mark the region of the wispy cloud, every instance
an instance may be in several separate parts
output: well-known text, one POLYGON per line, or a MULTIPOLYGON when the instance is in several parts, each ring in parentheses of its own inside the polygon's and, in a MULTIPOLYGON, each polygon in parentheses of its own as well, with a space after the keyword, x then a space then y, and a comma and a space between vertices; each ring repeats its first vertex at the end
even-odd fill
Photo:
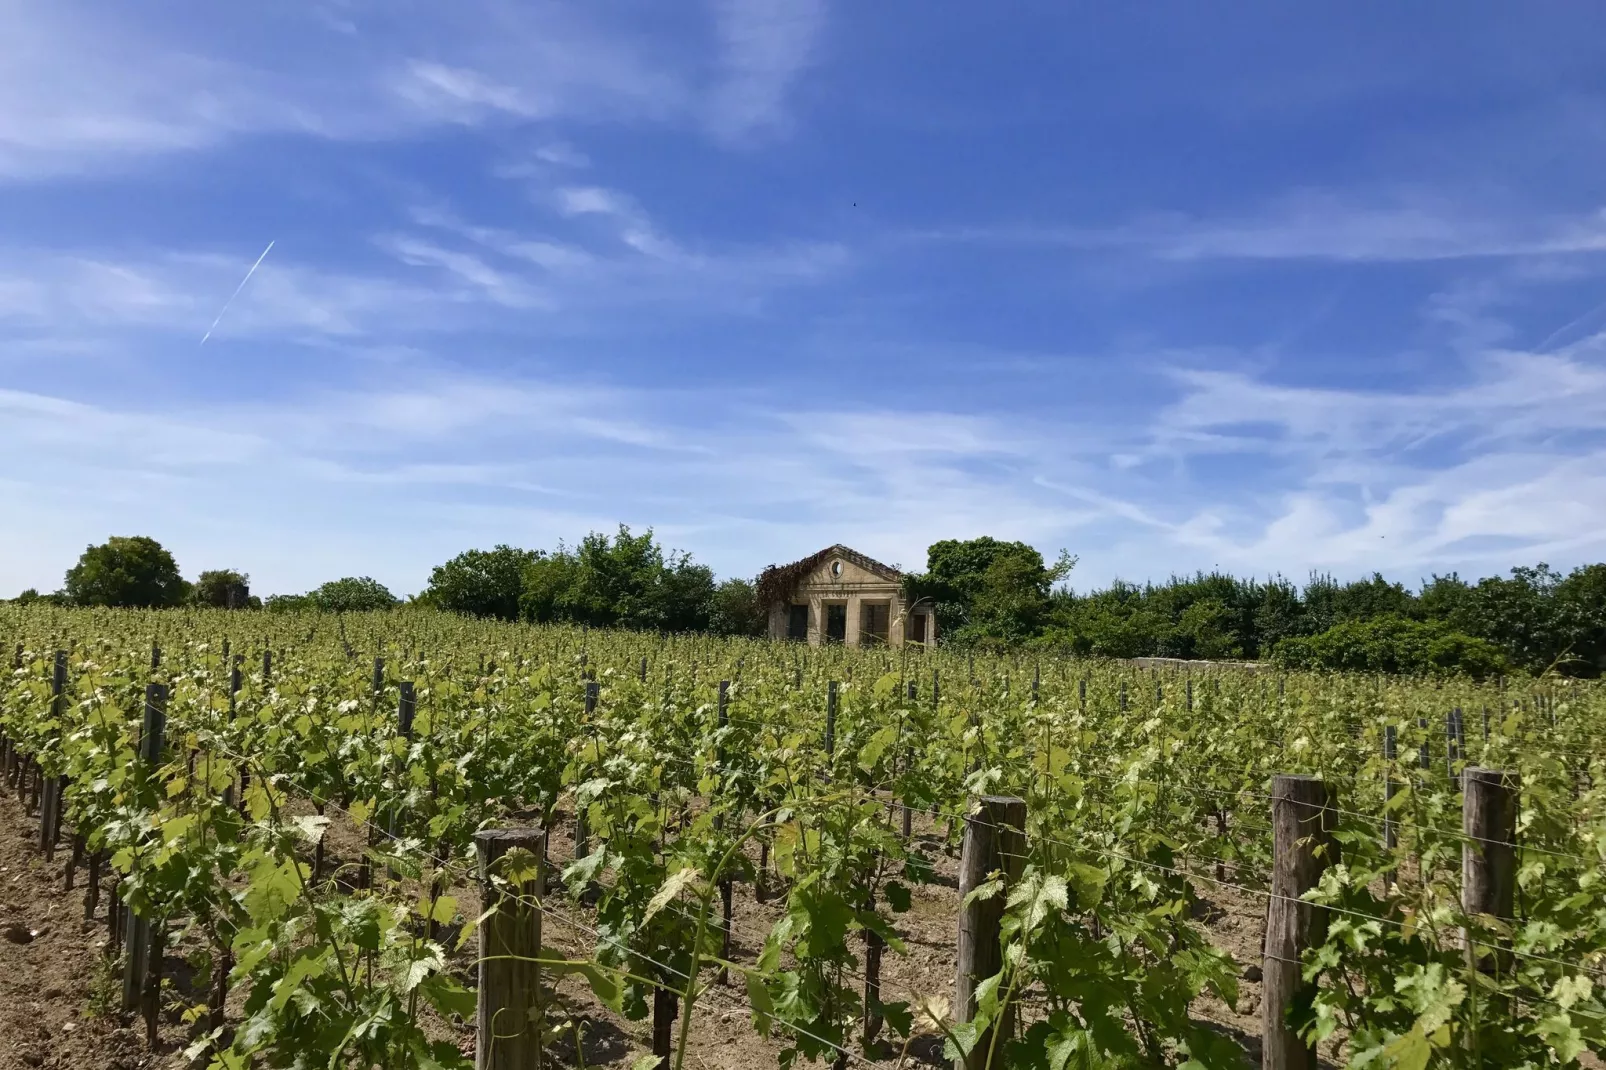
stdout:
MULTIPOLYGON (((7 324, 16 336, 47 335, 59 339, 132 328, 199 338, 256 254, 243 252, 240 257, 176 250, 77 253, 0 246, 0 324, 7 324)), ((296 258, 294 250, 280 248, 258 271, 217 332, 216 338, 313 335, 353 337, 384 330, 441 328, 461 320, 454 312, 465 300, 487 300, 488 278, 474 279, 472 267, 454 261, 460 283, 456 289, 410 284, 402 279, 316 268, 296 258)))
POLYGON ((537 182, 532 190, 535 202, 550 206, 554 219, 532 221, 527 228, 494 227, 468 222, 452 210, 439 207, 415 208, 411 219, 431 233, 428 239, 415 239, 410 264, 433 263, 456 274, 469 270, 485 285, 535 287, 558 307, 655 303, 676 305, 691 313, 742 307, 774 289, 817 282, 842 274, 854 263, 850 250, 838 243, 776 240, 760 245, 692 247, 664 230, 637 199, 624 191, 598 185, 547 185, 537 182), (441 244, 449 235, 472 248, 453 254, 441 244))
POLYGON ((927 240, 1050 246, 1096 253, 1126 253, 1179 263, 1227 260, 1265 261, 1300 260, 1357 263, 1445 261, 1606 253, 1606 209, 1582 216, 1551 215, 1504 206, 1459 203, 1451 199, 1404 195, 1365 200, 1356 194, 1309 189, 1273 201, 1260 211, 1232 217, 1181 213, 1155 213, 1118 225, 1068 226, 1056 223, 937 228, 917 235, 927 240))
POLYGON ((1238 456, 1246 493, 1224 501, 1200 501, 1170 535, 1175 545, 1195 547, 1231 567, 1296 571, 1304 564, 1350 571, 1378 568, 1399 572, 1456 562, 1496 566, 1606 546, 1606 478, 1597 474, 1606 455, 1606 337, 1597 336, 1559 355, 1494 350, 1468 362, 1461 383, 1443 388, 1332 389, 1281 384, 1240 371, 1178 371, 1183 397, 1156 417, 1150 457, 1166 457, 1182 464, 1183 480, 1212 458, 1238 456))
MULTIPOLYGON (((173 152, 210 148, 246 134, 287 133, 342 140, 413 137, 431 128, 565 119, 682 125, 731 140, 781 121, 785 91, 806 64, 824 15, 818 0, 768 0, 722 3, 717 10, 719 83, 708 91, 698 84, 695 59, 590 6, 474 0, 446 5, 352 3, 331 19, 326 9, 233 8, 137 19, 109 0, 67 0, 46 4, 0 1, 0 179, 113 169, 173 152)), ((583 166, 585 154, 555 141, 536 151, 536 160, 560 167, 583 166)))
POLYGON ((825 0, 713 0, 721 46, 721 82, 712 94, 708 122, 718 135, 731 140, 784 123, 786 114, 785 104, 788 91, 813 58, 826 20, 825 0))

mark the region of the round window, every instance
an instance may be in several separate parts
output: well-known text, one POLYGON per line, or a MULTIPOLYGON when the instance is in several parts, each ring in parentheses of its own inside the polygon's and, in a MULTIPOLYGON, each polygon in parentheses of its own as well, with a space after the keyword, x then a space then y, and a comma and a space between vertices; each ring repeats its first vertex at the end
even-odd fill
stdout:
POLYGON ((833 577, 840 577, 842 573, 842 564, 840 561, 836 561, 831 565, 831 570, 833 577))

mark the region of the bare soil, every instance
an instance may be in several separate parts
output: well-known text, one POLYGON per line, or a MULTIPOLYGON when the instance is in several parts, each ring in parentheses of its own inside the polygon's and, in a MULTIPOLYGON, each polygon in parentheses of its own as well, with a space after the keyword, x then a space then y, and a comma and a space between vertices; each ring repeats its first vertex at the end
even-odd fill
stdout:
MULTIPOLYGON (((48 864, 37 849, 37 822, 12 794, 0 794, 0 1070, 118 1070, 183 1066, 191 1028, 181 1021, 179 1008, 204 1000, 205 977, 191 976, 183 958, 189 950, 175 935, 163 968, 170 986, 155 1048, 147 1049, 142 1020, 117 1011, 118 980, 107 957, 107 894, 92 918, 83 916, 84 869, 76 871, 74 892, 64 891, 71 851, 64 846, 48 864)), ((940 828, 918 816, 914 830, 935 862, 936 882, 913 886, 911 909, 895 918, 907 954, 886 953, 883 960, 882 999, 917 1001, 926 995, 951 999, 958 904, 957 861, 944 851, 940 828)), ((1259 959, 1264 903, 1256 898, 1200 881, 1200 920, 1216 944, 1234 954, 1244 974, 1236 1007, 1207 996, 1195 1002, 1194 1017, 1243 1044, 1252 1066, 1259 1059, 1259 959)), ((569 1038, 554 1051, 560 1065, 577 1065, 576 1040, 587 1066, 628 1067, 651 1050, 650 1023, 627 1021, 599 1004, 578 976, 562 979, 550 997, 554 1017, 571 1023, 569 1038)), ((740 979, 714 989, 693 1014, 688 1066, 735 1070, 771 1070, 783 1045, 754 1031, 740 979)), ((772 876, 770 894, 761 902, 751 885, 739 885, 734 899, 733 958, 753 962, 780 911, 778 879, 772 876)), ((543 944, 576 958, 588 958, 594 945, 587 912, 555 898, 544 925, 543 944)), ((333 810, 325 864, 332 868, 353 865, 361 850, 361 835, 333 810)), ((454 1040, 465 1053, 473 1053, 473 1023, 432 1020, 425 1025, 434 1036, 454 1040)), ((942 1066, 940 1038, 927 1034, 910 1043, 907 1066, 942 1066)), ((548 839, 554 874, 572 857, 572 823, 562 819, 548 839)), ((478 889, 471 884, 450 888, 465 918, 479 914, 478 889)), ((473 942, 453 954, 450 967, 468 984, 473 985, 473 942)), ((885 1039, 875 1055, 896 1063, 900 1052, 885 1039)))

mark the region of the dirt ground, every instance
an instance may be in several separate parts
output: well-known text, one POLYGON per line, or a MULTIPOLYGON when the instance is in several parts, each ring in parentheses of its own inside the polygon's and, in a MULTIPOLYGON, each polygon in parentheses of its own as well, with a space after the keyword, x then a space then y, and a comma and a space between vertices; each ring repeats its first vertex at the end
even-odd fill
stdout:
MULTIPOLYGON (((83 912, 84 869, 76 870, 74 891, 64 891, 70 852, 64 846, 48 864, 37 850, 37 820, 24 815, 14 795, 0 794, 0 1070, 120 1070, 185 1066, 182 1052, 192 1038, 177 1009, 204 999, 204 978, 188 976, 176 931, 163 973, 173 981, 155 1050, 146 1049, 143 1021, 117 1012, 118 979, 107 956, 107 895, 88 920, 83 912)), ((915 832, 931 845, 937 882, 912 887, 912 909, 896 918, 908 954, 886 953, 883 962, 883 998, 889 1001, 934 996, 952 998, 958 862, 942 850, 936 829, 917 817, 915 832)), ((750 1024, 745 994, 738 981, 705 997, 694 1015, 688 1065, 709 1070, 770 1070, 783 1045, 757 1034, 750 1024)), ((566 978, 553 993, 552 1012, 573 1022, 580 1035, 585 1066, 628 1067, 650 1050, 650 1023, 627 1021, 598 1004, 580 978, 566 978)), ((1256 901, 1230 899, 1230 892, 1202 884, 1201 892, 1214 892, 1200 916, 1218 942, 1245 964, 1258 960, 1260 924, 1256 901)), ((1196 1017, 1235 1037, 1258 1062, 1258 983, 1245 979, 1236 1008, 1206 997, 1196 1004, 1196 1017)), ((759 903, 751 886, 740 886, 734 899, 733 954, 737 961, 753 961, 781 908, 776 898, 759 903)), ((577 958, 591 955, 590 918, 573 905, 555 903, 544 924, 543 943, 577 958)), ((337 817, 328 842, 328 865, 337 866, 356 857, 360 846, 357 832, 337 817)), ((942 1066, 940 1037, 925 1035, 910 1044, 906 1066, 942 1066)), ((473 1023, 434 1021, 426 1025, 433 1034, 454 1040, 467 1053, 473 1052, 473 1023)), ((549 851, 555 873, 572 855, 572 832, 565 821, 550 834, 549 851)), ((478 894, 471 885, 451 889, 466 917, 478 913, 478 894)), ((472 984, 473 946, 454 954, 452 968, 472 984)), ((559 1064, 578 1065, 572 1038, 555 1049, 559 1064)), ((900 1050, 884 1043, 878 1056, 895 1063, 900 1050)))

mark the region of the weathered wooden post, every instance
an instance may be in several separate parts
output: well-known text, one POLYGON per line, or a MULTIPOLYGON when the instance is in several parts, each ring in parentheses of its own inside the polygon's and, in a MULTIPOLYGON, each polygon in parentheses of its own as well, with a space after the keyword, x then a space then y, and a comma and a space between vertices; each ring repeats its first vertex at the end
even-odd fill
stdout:
POLYGON ((385 676, 385 659, 381 656, 377 656, 373 659, 371 683, 371 690, 376 705, 383 692, 385 676))
MULTIPOLYGON (((1383 750, 1386 763, 1385 776, 1385 809, 1383 825, 1384 841, 1385 848, 1392 852, 1397 846, 1398 834, 1390 803, 1398 791, 1398 784, 1393 775, 1394 763, 1397 759, 1397 730, 1395 725, 1385 725, 1383 750)), ((1391 888, 1397 883, 1398 871, 1391 867, 1386 874, 1386 883, 1391 888)))
MULTIPOLYGON (((398 681, 397 729, 399 735, 410 743, 414 734, 414 722, 416 715, 416 694, 414 681, 398 681)), ((400 816, 398 806, 393 804, 385 815, 385 834, 393 840, 397 837, 400 825, 400 816)), ((393 880, 396 876, 396 870, 387 864, 387 872, 393 880)))
POLYGON ((1264 945, 1262 1013, 1264 1070, 1316 1070, 1318 1061, 1315 1049, 1302 1040, 1287 1019, 1288 1011, 1308 998, 1311 987, 1302 979, 1301 952, 1324 942, 1328 921, 1325 909, 1300 900, 1302 895, 1318 884, 1322 871, 1331 863, 1337 848, 1330 836, 1333 816, 1327 786, 1319 777, 1281 774, 1274 778, 1272 809, 1274 845, 1273 870, 1264 945))
MULTIPOLYGON (((1508 922, 1513 917, 1515 890, 1515 846, 1520 774, 1472 766, 1463 770, 1463 843, 1462 908, 1469 919, 1481 915, 1508 922)), ((1502 957, 1487 941, 1480 941, 1469 926, 1462 933, 1469 965, 1487 974, 1500 970, 1502 957)))
POLYGON ((1458 781, 1458 773, 1457 766, 1462 760, 1464 748, 1464 730, 1462 724, 1462 710, 1456 706, 1447 714, 1446 725, 1446 738, 1447 742, 1446 761, 1447 777, 1453 781, 1458 781))
POLYGON ((655 1070, 671 1070, 673 1063, 675 1028, 679 1015, 679 994, 676 990, 661 985, 655 989, 652 1012, 653 1054, 659 1058, 655 1070))
POLYGON ((838 705, 838 681, 828 681, 827 690, 827 706, 824 742, 828 768, 834 755, 835 737, 835 727, 838 705))
MULTIPOLYGON (((885 942, 879 933, 872 929, 865 929, 865 952, 863 1004, 864 1017, 862 1037, 866 1045, 873 1044, 880 1032, 884 1022, 884 1014, 881 997, 881 967, 885 942)), ((865 905, 866 910, 873 913, 876 907, 872 896, 865 905)))
MULTIPOLYGON (((976 986, 1002 969, 1001 923, 1008 891, 966 903, 969 893, 989 880, 994 872, 1002 873, 1007 886, 1019 877, 1026 852, 1025 828, 1027 811, 1025 799, 1011 796, 984 796, 978 800, 975 812, 966 817, 959 876, 962 907, 959 920, 957 980, 954 1013, 958 1021, 970 1021, 976 1013, 976 986)), ((994 1030, 998 1030, 999 1050, 1009 1041, 1013 1015, 1008 1015, 978 1036, 970 1054, 955 1061, 955 1070, 980 1070, 985 1065, 994 1030)))
POLYGON ((542 920, 540 900, 544 890, 543 829, 534 827, 483 830, 474 835, 484 907, 489 913, 479 924, 479 941, 476 1070, 539 1070, 542 1064, 541 1039, 542 1026, 539 984, 542 920))
MULTIPOLYGON (((902 837, 906 842, 912 837, 912 809, 905 800, 901 805, 901 829, 902 837)), ((907 685, 907 701, 911 707, 918 701, 918 688, 916 682, 911 679, 907 685)), ((905 775, 908 771, 908 763, 906 753, 901 759, 901 770, 905 775)), ((903 737, 903 718, 900 716, 899 733, 899 742, 901 748, 903 737)))
MULTIPOLYGON (((62 797, 66 778, 59 776, 44 780, 39 829, 40 848, 47 862, 53 860, 62 814, 62 797)), ((51 716, 59 724, 64 712, 64 695, 67 676, 67 650, 56 650, 54 658, 51 692, 51 716)))
POLYGON ((412 681, 400 681, 399 686, 398 711, 398 729, 401 736, 410 741, 413 737, 413 726, 416 715, 416 695, 415 686, 412 681))
MULTIPOLYGON (((733 914, 733 882, 726 874, 719 884, 722 906, 721 958, 729 960, 731 953, 733 914)), ((722 732, 729 724, 728 700, 730 680, 720 680, 718 687, 717 711, 719 728, 722 732)), ((720 742, 717 756, 721 780, 726 776, 726 752, 723 742, 720 742)), ((718 975, 719 984, 728 982, 728 970, 722 967, 718 975)), ((723 826, 723 814, 716 815, 719 825, 723 826)))
MULTIPOLYGON (((574 848, 575 858, 581 858, 589 854, 589 826, 588 807, 580 802, 577 796, 574 838, 574 848)), ((584 722, 595 738, 595 729, 592 722, 599 696, 598 685, 588 680, 584 687, 584 722)))
MULTIPOLYGON (((131 907, 125 907, 124 929, 127 951, 123 978, 122 1005, 125 1012, 139 1007, 153 973, 159 982, 162 947, 160 922, 153 928, 149 920, 136 914, 131 907)), ((137 777, 141 786, 160 764, 165 732, 165 715, 168 693, 167 685, 155 682, 147 684, 141 735, 137 753, 137 777)), ((109 909, 118 910, 118 904, 114 902, 109 909)))

